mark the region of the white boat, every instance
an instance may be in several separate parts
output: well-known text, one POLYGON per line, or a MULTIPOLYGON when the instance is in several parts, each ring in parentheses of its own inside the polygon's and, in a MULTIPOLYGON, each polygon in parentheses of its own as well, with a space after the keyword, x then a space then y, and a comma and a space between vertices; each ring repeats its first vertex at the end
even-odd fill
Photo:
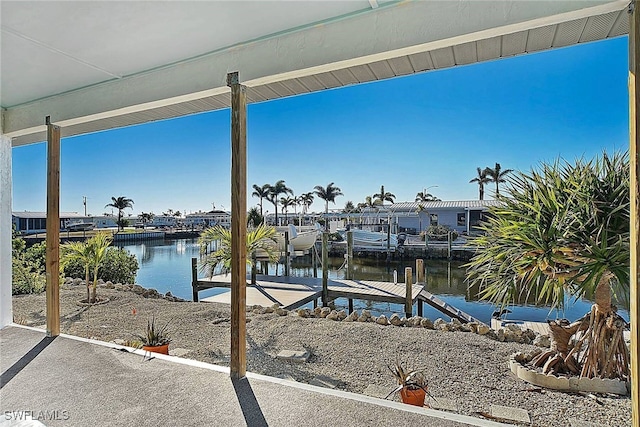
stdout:
MULTIPOLYGON (((388 235, 386 232, 381 232, 357 229, 352 229, 348 231, 353 232, 353 248, 357 250, 386 250, 388 247, 391 251, 397 249, 398 245, 398 236, 392 233, 388 235)), ((343 237, 345 242, 347 241, 347 230, 346 229, 338 231, 343 237)))
POLYGON ((67 231, 87 231, 92 230, 96 227, 95 226, 93 222, 85 221, 68 221, 65 225, 66 232, 67 231))
MULTIPOLYGON (((286 252, 285 237, 285 233, 288 233, 289 243, 289 251, 292 256, 301 255, 313 247, 322 230, 318 227, 299 227, 297 228, 291 224, 290 225, 281 227, 275 227, 276 231, 275 237, 277 242, 276 252, 286 252)), ((266 256, 266 253, 259 251, 255 255, 260 258, 266 256)))

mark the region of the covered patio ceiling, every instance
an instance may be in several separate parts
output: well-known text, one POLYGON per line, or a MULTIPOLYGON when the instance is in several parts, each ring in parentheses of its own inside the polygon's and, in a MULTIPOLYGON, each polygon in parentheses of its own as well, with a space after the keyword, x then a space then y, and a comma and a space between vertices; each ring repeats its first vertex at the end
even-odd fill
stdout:
POLYGON ((12 138, 13 146, 46 140, 44 116, 61 127, 63 137, 230 107, 230 95, 225 79, 228 72, 238 71, 251 103, 420 72, 446 68, 619 36, 628 33, 627 0, 575 1, 423 1, 351 0, 290 2, 264 1, 229 2, 223 1, 123 2, 1 1, 1 80, 2 133, 12 138))

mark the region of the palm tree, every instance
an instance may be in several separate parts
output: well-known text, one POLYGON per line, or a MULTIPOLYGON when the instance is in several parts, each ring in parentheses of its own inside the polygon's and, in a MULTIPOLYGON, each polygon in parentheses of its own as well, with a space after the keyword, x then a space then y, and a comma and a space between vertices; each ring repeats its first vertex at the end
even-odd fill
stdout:
POLYGON ((496 198, 499 194, 499 184, 505 182, 505 176, 514 171, 511 169, 507 169, 501 172, 501 166, 498 162, 493 169, 488 167, 485 169, 486 173, 490 180, 489 182, 494 182, 496 185, 496 194, 495 192, 496 198))
POLYGON ((589 162, 578 160, 575 165, 557 162, 551 165, 542 165, 540 170, 510 178, 509 197, 498 196, 502 206, 490 210, 491 214, 483 227, 485 234, 474 240, 474 244, 484 249, 476 253, 468 265, 468 278, 471 284, 480 286, 482 297, 504 307, 511 302, 529 298, 563 308, 568 296, 593 298, 595 302, 590 313, 573 323, 549 321, 552 341, 551 350, 542 353, 531 361, 546 373, 571 373, 590 378, 594 377, 628 379, 629 351, 620 337, 626 324, 612 305, 612 296, 624 303, 629 299, 629 209, 629 156, 617 154, 611 157, 606 154, 589 162), (572 349, 569 345, 570 339, 578 331, 584 332, 572 349))
POLYGON ((340 188, 335 186, 333 182, 328 184, 326 188, 319 185, 314 187, 314 192, 317 196, 325 201, 325 214, 329 213, 328 212, 328 203, 330 202, 335 203, 335 198, 343 194, 340 188))
MULTIPOLYGON (((216 268, 220 268, 222 273, 226 273, 230 272, 231 262, 231 244, 232 240, 231 231, 219 225, 203 230, 198 242, 201 249, 206 248, 212 241, 219 241, 218 248, 215 252, 208 255, 201 263, 200 270, 206 272, 209 276, 213 275, 216 268)), ((249 266, 252 264, 252 254, 256 251, 263 251, 271 262, 277 261, 278 255, 275 249, 277 244, 275 236, 275 228, 261 224, 254 229, 248 231, 246 237, 247 242, 246 247, 246 259, 249 266)))
POLYGON ((256 207, 252 207, 249 211, 247 215, 247 222, 248 226, 253 227, 258 227, 263 221, 264 220, 262 216, 256 207))
POLYGON ((388 201, 393 204, 396 197, 395 195, 389 192, 385 192, 384 185, 382 185, 379 193, 374 194, 373 197, 381 202, 382 205, 386 201, 388 201))
POLYGON ((85 278, 87 289, 87 302, 94 304, 97 300, 97 289, 98 271, 104 261, 107 250, 112 241, 112 237, 110 233, 104 232, 99 232, 85 242, 69 242, 61 246, 61 262, 63 266, 68 263, 73 261, 77 261, 84 265, 85 273, 85 278), (92 287, 89 279, 90 269, 93 269, 93 282, 92 287))
POLYGON ((307 213, 308 208, 310 207, 314 200, 314 196, 312 192, 308 192, 300 195, 299 197, 303 206, 303 213, 307 213))
POLYGON ((424 202, 434 201, 438 201, 442 200, 425 191, 421 192, 418 192, 415 198, 415 202, 424 202))
POLYGON ((284 197, 280 198, 280 203, 282 206, 282 211, 285 216, 285 223, 289 222, 288 221, 287 215, 288 209, 290 206, 295 206, 296 202, 296 199, 291 197, 284 197))
POLYGON ((254 190, 252 194, 253 197, 258 197, 260 201, 259 200, 260 211, 260 215, 263 216, 263 199, 267 198, 268 199, 270 192, 271 185, 267 183, 267 184, 262 185, 261 187, 255 184, 253 184, 253 188, 254 190))
POLYGON ((112 202, 104 206, 107 207, 112 207, 118 209, 118 217, 117 224, 119 228, 119 231, 122 230, 123 226, 122 214, 124 209, 129 208, 133 208, 134 201, 130 199, 125 196, 121 196, 116 198, 112 196, 112 202))
POLYGON ((350 213, 355 211, 356 209, 356 208, 352 201, 351 202, 350 200, 345 203, 345 207, 343 208, 343 212, 346 213, 350 213))
POLYGON ((275 224, 278 225, 278 196, 281 194, 289 194, 293 195, 291 188, 287 187, 284 180, 278 180, 274 185, 269 187, 269 195, 267 199, 274 205, 275 211, 275 224))
POLYGON ((373 200, 372 196, 367 196, 365 197, 365 201, 364 203, 360 203, 356 206, 359 208, 371 208, 376 207, 382 205, 381 201, 377 199, 373 200))
POLYGON ((143 224, 143 231, 144 229, 146 224, 152 222, 154 217, 154 214, 152 213, 148 213, 142 212, 139 216, 143 224))
POLYGON ((484 188, 485 184, 491 182, 491 178, 487 176, 488 172, 488 168, 482 169, 479 167, 477 167, 477 174, 479 175, 468 182, 471 183, 477 182, 479 186, 479 200, 484 200, 484 188))

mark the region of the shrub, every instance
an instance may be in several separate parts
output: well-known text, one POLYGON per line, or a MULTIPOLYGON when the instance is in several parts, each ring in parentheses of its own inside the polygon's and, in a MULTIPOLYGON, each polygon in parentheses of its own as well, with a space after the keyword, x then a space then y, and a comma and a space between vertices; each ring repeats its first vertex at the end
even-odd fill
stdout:
MULTIPOLYGON (((98 278, 104 281, 110 281, 114 283, 135 283, 135 278, 139 267, 135 255, 131 254, 127 251, 123 249, 110 246, 107 250, 104 261, 98 272, 98 278)), ((78 260, 74 260, 67 263, 64 268, 63 272, 66 277, 79 278, 84 278, 85 274, 84 265, 78 260)))
POLYGON ((14 234, 12 241, 12 295, 25 294, 40 293, 44 291, 46 285, 45 266, 45 259, 44 255, 46 247, 44 242, 33 246, 27 250, 25 240, 19 237, 14 234), (37 258, 41 252, 41 259, 37 258))

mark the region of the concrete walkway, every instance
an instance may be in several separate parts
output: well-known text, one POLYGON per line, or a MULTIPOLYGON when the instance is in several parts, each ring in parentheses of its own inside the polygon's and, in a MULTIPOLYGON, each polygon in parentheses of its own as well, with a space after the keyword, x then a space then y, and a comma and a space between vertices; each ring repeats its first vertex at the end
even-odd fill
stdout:
POLYGON ((2 371, 0 389, 0 426, 113 426, 134 425, 142 427, 171 426, 279 426, 308 425, 375 426, 400 425, 446 427, 478 426, 497 427, 503 424, 441 411, 411 406, 366 396, 248 373, 246 379, 234 382, 229 377, 228 368, 170 356, 145 357, 143 351, 128 352, 115 345, 64 335, 54 339, 46 338, 43 331, 17 326, 8 326, 0 331, 0 367, 2 371), (41 422, 17 422, 29 414, 41 422))

